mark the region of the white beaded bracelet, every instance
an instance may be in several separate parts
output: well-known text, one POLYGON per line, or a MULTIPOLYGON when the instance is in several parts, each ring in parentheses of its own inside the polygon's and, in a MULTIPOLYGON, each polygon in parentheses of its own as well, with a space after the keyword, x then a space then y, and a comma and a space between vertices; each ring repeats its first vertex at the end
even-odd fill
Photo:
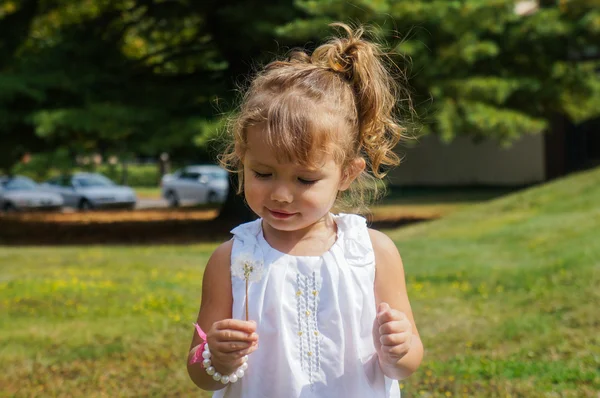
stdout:
POLYGON ((242 359, 244 363, 234 372, 229 375, 222 375, 218 372, 215 369, 212 365, 210 359, 212 355, 211 354, 208 344, 206 343, 203 350, 202 355, 204 359, 202 363, 208 375, 212 376, 215 381, 219 381, 223 384, 234 383, 243 377, 248 367, 247 361, 249 356, 245 355, 242 359))

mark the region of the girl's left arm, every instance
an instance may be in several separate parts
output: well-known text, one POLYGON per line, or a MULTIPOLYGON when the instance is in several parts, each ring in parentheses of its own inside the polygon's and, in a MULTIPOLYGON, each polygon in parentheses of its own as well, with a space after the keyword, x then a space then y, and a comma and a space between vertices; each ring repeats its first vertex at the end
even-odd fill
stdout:
POLYGON ((423 357, 423 346, 414 319, 407 293, 403 265, 400 255, 396 246, 388 236, 378 231, 369 229, 369 233, 375 254, 376 270, 374 290, 377 308, 377 315, 373 327, 373 336, 378 355, 380 366, 386 376, 399 380, 409 377, 419 366, 423 357))

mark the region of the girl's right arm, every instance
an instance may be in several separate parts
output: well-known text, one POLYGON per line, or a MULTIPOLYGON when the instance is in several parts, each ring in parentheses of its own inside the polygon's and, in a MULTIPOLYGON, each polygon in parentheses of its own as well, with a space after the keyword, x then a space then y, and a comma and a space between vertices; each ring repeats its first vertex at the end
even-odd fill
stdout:
MULTIPOLYGON (((205 268, 202 287, 202 300, 197 322, 207 335, 207 340, 212 354, 211 361, 216 370, 223 375, 230 374, 242 364, 242 357, 251 353, 257 348, 258 340, 255 323, 232 319, 232 305, 233 301, 230 271, 230 259, 233 239, 220 245, 211 256, 205 268)), ((188 356, 187 369, 191 379, 199 388, 212 391, 226 387, 222 383, 213 380, 212 376, 208 375, 201 362, 190 364, 190 360, 203 341, 194 331, 190 352, 188 356)))

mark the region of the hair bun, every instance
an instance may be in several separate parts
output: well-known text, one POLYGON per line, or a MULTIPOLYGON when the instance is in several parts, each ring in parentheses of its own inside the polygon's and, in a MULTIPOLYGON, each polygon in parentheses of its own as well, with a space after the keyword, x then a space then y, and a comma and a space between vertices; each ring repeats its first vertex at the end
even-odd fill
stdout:
POLYGON ((344 76, 347 79, 351 81, 354 76, 354 66, 358 59, 360 52, 362 42, 360 39, 364 31, 360 28, 353 32, 349 26, 341 23, 336 23, 329 25, 341 29, 345 31, 346 37, 334 39, 327 45, 323 46, 312 54, 313 63, 318 64, 344 76))
POLYGON ((352 46, 348 43, 340 42, 339 45, 330 47, 327 55, 327 59, 328 67, 335 72, 343 74, 348 78, 351 79, 353 70, 354 62, 354 56, 356 53, 356 51, 352 52, 348 51, 352 46), (346 48, 338 48, 340 47, 344 47, 346 48), (342 45, 347 44, 346 46, 342 45))
POLYGON ((394 110, 399 87, 386 67, 385 62, 386 57, 377 43, 362 39, 364 30, 361 26, 354 29, 343 23, 334 23, 329 26, 337 28, 346 34, 340 37, 334 37, 314 51, 311 57, 312 63, 341 75, 352 86, 354 94, 358 119, 359 140, 362 151, 366 158, 370 160, 371 170, 376 177, 382 177, 385 173, 380 172, 380 166, 391 166, 399 164, 399 157, 392 151, 402 136, 402 128, 397 122, 394 110))

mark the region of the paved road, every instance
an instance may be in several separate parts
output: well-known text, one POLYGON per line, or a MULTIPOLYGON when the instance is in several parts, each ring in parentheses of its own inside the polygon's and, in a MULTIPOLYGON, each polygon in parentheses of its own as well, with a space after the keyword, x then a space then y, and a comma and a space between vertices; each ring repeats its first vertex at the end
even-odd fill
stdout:
POLYGON ((137 202, 136 209, 162 208, 164 208, 168 206, 168 202, 164 199, 160 198, 154 199, 150 199, 140 198, 137 202))
MULTIPOLYGON (((168 208, 168 202, 161 198, 157 199, 138 199, 136 205, 135 210, 149 209, 158 208, 168 208)), ((71 213, 79 211, 74 208, 68 207, 64 207, 62 210, 63 213, 71 213)))

